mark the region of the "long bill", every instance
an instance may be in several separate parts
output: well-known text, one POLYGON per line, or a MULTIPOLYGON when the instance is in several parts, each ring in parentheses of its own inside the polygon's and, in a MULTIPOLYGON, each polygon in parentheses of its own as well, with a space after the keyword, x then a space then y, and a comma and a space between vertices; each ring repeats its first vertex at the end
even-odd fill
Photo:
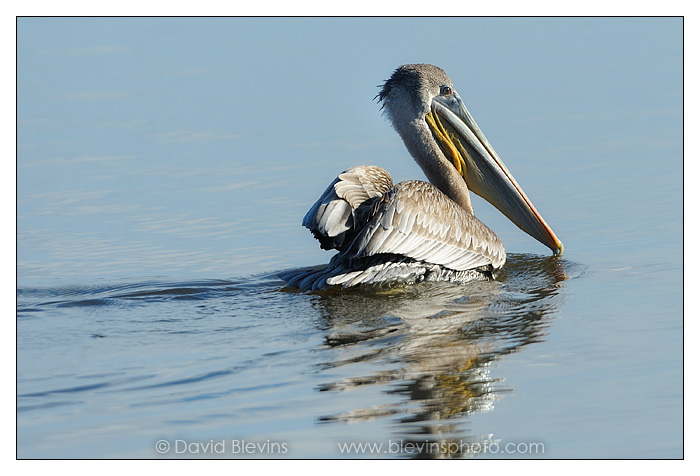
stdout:
POLYGON ((431 110, 426 119, 442 150, 453 163, 466 182, 469 189, 489 202, 521 229, 551 249, 555 256, 562 255, 564 246, 532 204, 484 135, 455 91, 449 99, 439 96, 433 99, 431 110))

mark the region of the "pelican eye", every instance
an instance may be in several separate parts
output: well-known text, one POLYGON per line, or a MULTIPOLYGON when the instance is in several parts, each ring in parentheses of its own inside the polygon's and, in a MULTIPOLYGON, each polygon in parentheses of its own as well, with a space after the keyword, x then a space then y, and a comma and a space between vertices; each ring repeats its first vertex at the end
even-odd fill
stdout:
POLYGON ((440 93, 442 96, 446 96, 451 95, 453 91, 451 87, 449 86, 442 86, 440 92, 440 93))

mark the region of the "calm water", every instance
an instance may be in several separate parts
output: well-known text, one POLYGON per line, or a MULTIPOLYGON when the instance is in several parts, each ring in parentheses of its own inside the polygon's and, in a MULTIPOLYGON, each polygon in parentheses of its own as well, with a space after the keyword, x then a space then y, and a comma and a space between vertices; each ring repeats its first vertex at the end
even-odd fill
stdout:
POLYGON ((270 19, 20 19, 18 26, 18 146, 17 441, 19 458, 168 457, 394 458, 682 458, 682 401, 682 22, 678 19, 530 19, 270 19), (275 274, 281 270, 326 262, 330 257, 299 224, 306 210, 338 172, 358 163, 374 163, 390 170, 396 181, 423 177, 372 100, 379 85, 400 63, 429 61, 445 68, 484 132, 567 249, 558 260, 483 201, 476 201, 476 214, 500 235, 510 253, 498 281, 458 285, 429 283, 406 287, 312 294, 287 290, 275 274), (428 22, 437 31, 464 30, 478 43, 444 48, 440 39, 407 34, 428 22))

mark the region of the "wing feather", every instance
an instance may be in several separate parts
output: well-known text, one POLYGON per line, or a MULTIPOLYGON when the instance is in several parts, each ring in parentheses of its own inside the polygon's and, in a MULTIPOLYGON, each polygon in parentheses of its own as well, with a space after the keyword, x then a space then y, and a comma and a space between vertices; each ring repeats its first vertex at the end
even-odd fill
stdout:
POLYGON ((382 168, 374 166, 357 166, 349 169, 339 175, 327 188, 317 201, 306 214, 302 222, 303 226, 309 229, 320 242, 322 248, 344 250, 355 235, 365 226, 367 221, 371 216, 371 207, 394 185, 390 174, 382 168))
POLYGON ((460 207, 431 184, 418 181, 409 181, 398 184, 382 197, 374 214, 368 223, 357 235, 343 255, 350 258, 356 258, 386 253, 399 255, 461 271, 487 266, 498 269, 504 264, 506 255, 504 247, 496 235, 470 213, 460 207))

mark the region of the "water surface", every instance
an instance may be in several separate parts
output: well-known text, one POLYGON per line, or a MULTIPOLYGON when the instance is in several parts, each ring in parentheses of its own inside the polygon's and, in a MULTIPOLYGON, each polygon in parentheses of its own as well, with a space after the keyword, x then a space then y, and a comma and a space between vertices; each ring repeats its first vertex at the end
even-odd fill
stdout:
POLYGON ((18 22, 18 216, 17 363, 18 456, 22 458, 185 457, 397 458, 682 458, 682 26, 681 19, 33 19, 18 22), (387 167, 396 181, 423 176, 373 102, 378 86, 399 64, 425 61, 444 67, 483 131, 567 249, 559 260, 480 199, 475 201, 476 214, 502 238, 510 255, 498 280, 458 285, 441 283, 314 294, 288 290, 276 276, 281 270, 324 263, 330 258, 300 225, 303 214, 338 172, 362 162, 387 167), (408 34, 427 22, 434 31, 469 31, 472 42, 446 49, 438 36, 408 34))

